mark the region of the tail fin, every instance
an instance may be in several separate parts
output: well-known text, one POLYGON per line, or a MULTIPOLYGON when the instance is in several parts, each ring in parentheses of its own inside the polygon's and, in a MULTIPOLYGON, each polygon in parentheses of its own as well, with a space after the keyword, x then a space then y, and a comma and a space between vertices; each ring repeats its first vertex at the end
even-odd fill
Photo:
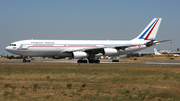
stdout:
POLYGON ((161 22, 162 18, 154 18, 148 25, 141 33, 140 35, 133 39, 134 40, 155 40, 156 35, 161 22))
POLYGON ((157 51, 155 47, 154 50, 155 55, 163 55, 157 51))

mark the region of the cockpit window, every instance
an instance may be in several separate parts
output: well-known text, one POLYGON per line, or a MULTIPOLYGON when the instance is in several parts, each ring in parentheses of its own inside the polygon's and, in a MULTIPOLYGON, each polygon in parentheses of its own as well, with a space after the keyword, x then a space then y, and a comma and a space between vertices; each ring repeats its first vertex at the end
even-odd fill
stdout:
POLYGON ((10 44, 10 46, 16 46, 16 44, 10 44))

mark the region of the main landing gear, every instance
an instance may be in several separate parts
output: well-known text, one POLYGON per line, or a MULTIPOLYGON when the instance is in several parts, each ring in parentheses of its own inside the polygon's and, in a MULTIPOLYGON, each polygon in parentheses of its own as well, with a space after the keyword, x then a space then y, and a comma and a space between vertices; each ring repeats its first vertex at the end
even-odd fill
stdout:
POLYGON ((100 63, 100 60, 89 60, 89 63, 100 63))
POLYGON ((80 59, 76 62, 79 63, 88 63, 86 62, 93 63, 100 63, 100 59, 99 61, 95 56, 95 53, 89 53, 89 57, 87 57, 88 61, 83 59, 83 58, 80 59))
POLYGON ((78 60, 77 63, 87 63, 87 60, 78 60))
POLYGON ((90 61, 84 60, 78 60, 77 63, 89 63, 87 62, 92 63, 100 63, 100 60, 88 60, 90 61))

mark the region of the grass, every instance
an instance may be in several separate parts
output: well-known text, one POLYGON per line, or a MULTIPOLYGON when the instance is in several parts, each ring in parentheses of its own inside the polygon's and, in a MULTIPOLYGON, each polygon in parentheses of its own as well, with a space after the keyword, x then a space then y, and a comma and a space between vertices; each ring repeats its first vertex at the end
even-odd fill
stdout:
POLYGON ((81 65, 77 64, 39 64, 33 65, 29 64, 21 65, 0 64, 0 100, 6 100, 4 101, 15 100, 24 100, 28 101, 35 100, 66 101, 70 100, 77 101, 115 101, 119 100, 134 101, 170 101, 175 101, 180 100, 180 65, 121 65, 101 64, 93 65, 85 64, 81 65))

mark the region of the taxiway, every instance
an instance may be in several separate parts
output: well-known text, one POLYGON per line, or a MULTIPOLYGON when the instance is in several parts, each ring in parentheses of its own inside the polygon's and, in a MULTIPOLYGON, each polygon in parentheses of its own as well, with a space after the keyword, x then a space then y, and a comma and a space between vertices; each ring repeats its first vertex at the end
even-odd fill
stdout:
MULTIPOLYGON (((122 64, 137 65, 147 65, 145 64, 150 65, 180 65, 180 60, 157 60, 149 59, 145 59, 143 60, 119 60, 119 62, 112 62, 112 60, 99 60, 102 62, 99 64, 110 64, 115 65, 122 64)), ((9 59, 4 60, 6 59, 1 60, 0 58, 0 64, 10 64, 14 65, 12 64, 27 65, 42 64, 77 64, 77 60, 73 59, 71 60, 61 59, 57 60, 51 59, 39 59, 33 60, 30 62, 23 63, 21 59, 7 60, 9 59)), ((91 64, 87 63, 89 65, 93 65, 95 64, 91 64)), ((85 65, 87 64, 83 63, 81 64, 85 65)))

